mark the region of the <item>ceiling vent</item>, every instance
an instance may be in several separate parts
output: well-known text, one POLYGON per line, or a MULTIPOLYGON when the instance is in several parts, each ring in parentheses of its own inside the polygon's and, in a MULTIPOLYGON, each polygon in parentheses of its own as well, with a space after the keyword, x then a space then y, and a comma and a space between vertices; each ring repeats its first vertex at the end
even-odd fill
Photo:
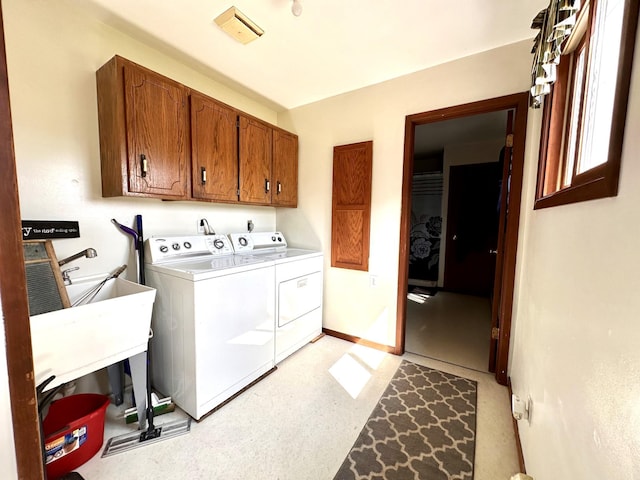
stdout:
POLYGON ((222 28, 225 32, 244 45, 258 38, 264 34, 264 31, 235 7, 231 7, 215 19, 215 23, 222 28))

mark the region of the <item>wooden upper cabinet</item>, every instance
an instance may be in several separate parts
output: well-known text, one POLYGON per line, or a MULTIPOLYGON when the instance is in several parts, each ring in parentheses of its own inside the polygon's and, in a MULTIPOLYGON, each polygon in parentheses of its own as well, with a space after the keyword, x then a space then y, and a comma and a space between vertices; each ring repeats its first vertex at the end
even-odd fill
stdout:
POLYGON ((358 143, 334 147, 333 168, 331 266, 336 267, 368 271, 371 202, 372 164, 372 141, 358 143))
POLYGON ((102 182, 103 197, 120 196, 150 197, 171 200, 204 200, 214 202, 237 203, 297 207, 298 143, 297 136, 253 117, 119 56, 115 56, 96 72, 102 182))
POLYGON ((239 156, 240 202, 270 205, 272 200, 272 187, 271 182, 272 174, 272 127, 267 124, 240 114, 239 119, 239 142, 239 156))
POLYGON ((102 174, 103 196, 132 195, 170 199, 188 199, 190 194, 188 123, 187 91, 185 86, 117 56, 97 71, 98 104, 102 174))
POLYGON ((192 176, 192 196, 196 199, 227 202, 238 202, 238 158, 237 135, 237 113, 234 109, 203 95, 192 93, 190 97, 191 115, 191 154, 192 176))
POLYGON ((272 204, 279 206, 297 207, 298 175, 298 136, 278 129, 273 129, 273 160, 272 165, 273 169, 272 182, 272 204))

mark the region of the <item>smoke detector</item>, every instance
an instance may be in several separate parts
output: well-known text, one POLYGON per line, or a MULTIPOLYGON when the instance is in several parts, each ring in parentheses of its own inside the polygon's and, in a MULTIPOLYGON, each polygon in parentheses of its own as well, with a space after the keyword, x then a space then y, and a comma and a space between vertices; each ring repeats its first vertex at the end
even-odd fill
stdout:
POLYGON ((231 7, 215 19, 215 23, 223 30, 232 37, 241 43, 246 44, 258 38, 264 34, 263 30, 235 7, 231 7))

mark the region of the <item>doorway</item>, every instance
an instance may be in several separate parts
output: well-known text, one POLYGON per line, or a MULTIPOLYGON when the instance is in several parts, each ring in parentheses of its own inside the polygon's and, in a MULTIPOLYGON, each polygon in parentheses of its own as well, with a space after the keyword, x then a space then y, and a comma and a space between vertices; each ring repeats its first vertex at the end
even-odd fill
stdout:
MULTIPOLYGON (((499 383, 506 384, 517 238, 519 217, 528 95, 523 93, 407 116, 405 128, 405 151, 400 243, 396 340, 396 354, 405 353, 406 339, 415 334, 415 328, 408 329, 407 316, 415 313, 414 303, 437 305, 445 324, 455 316, 465 316, 459 312, 461 305, 468 304, 484 310, 483 333, 469 334, 472 329, 458 326, 458 338, 481 335, 485 358, 483 371, 495 371, 499 383), (424 129, 432 131, 431 138, 443 139, 442 132, 447 123, 457 125, 452 131, 460 142, 477 140, 469 136, 467 125, 480 118, 480 124, 486 126, 491 116, 504 119, 500 129, 500 138, 489 160, 481 158, 479 147, 472 147, 468 159, 454 164, 449 160, 429 160, 427 168, 434 178, 441 163, 443 190, 440 200, 440 232, 428 229, 439 223, 427 214, 416 213, 414 191, 422 192, 421 187, 416 187, 414 172, 425 178, 423 155, 417 143, 424 129), (427 250, 439 250, 438 255, 432 255, 427 264, 430 278, 414 278, 419 269, 411 266, 410 258, 427 250), (416 224, 424 224, 428 234, 426 239, 416 237, 416 224), (510 143, 503 150, 505 134, 511 132, 510 143), (506 133, 506 124, 511 124, 514 129, 506 133), (508 120, 504 117, 509 110, 513 113, 508 120), (433 271, 438 270, 437 280, 433 271)), ((437 207, 421 208, 436 217, 437 207)), ((488 134, 480 132, 480 139, 487 140, 488 134)))
POLYGON ((408 289, 406 313, 405 351, 487 373, 489 364, 491 321, 491 295, 493 291, 498 237, 502 164, 507 120, 512 118, 504 110, 415 126, 414 163, 412 186, 412 201, 408 289), (426 174, 427 178, 440 176, 440 189, 423 187, 425 175, 422 159, 438 156, 437 169, 426 174), (429 271, 437 272, 431 288, 424 288, 424 263, 428 260, 429 271))

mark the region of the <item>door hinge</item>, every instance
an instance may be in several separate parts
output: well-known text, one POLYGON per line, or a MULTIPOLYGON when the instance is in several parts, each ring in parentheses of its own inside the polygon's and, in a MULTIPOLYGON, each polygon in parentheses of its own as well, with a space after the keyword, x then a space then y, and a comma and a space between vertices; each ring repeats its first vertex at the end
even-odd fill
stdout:
POLYGON ((499 338, 500 329, 498 327, 494 327, 491 331, 491 339, 494 340, 498 340, 499 338))
POLYGON ((237 188, 236 195, 237 196, 239 197, 240 195, 240 190, 238 189, 237 188))
POLYGON ((505 145, 508 148, 512 148, 513 146, 514 135, 513 134, 509 134, 506 136, 505 145))

